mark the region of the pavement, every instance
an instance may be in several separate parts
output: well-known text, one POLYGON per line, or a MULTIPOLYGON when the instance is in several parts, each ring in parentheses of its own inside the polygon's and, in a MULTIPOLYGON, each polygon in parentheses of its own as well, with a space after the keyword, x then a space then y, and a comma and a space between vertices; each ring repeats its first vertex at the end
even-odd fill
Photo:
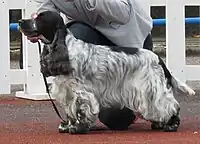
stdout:
MULTIPOLYGON (((70 135, 66 133, 62 134, 58 133, 57 127, 60 121, 54 110, 50 101, 35 101, 17 98, 14 96, 15 92, 24 88, 20 85, 12 85, 11 89, 11 94, 7 95, 0 95, 0 144, 170 144, 200 144, 200 81, 190 81, 186 82, 196 91, 196 96, 187 96, 179 95, 175 98, 180 102, 181 108, 180 114, 181 116, 181 124, 177 132, 169 133, 157 131, 152 131, 150 128, 150 123, 140 119, 130 126, 130 129, 126 131, 112 131, 108 130, 105 126, 98 121, 95 128, 86 135, 70 135)), ((199 40, 195 39, 191 40, 187 39, 187 51, 190 52, 192 48, 194 53, 187 57, 186 62, 188 64, 193 64, 200 65, 200 55, 194 52, 195 50, 200 52, 200 49, 198 44, 199 40)), ((165 60, 164 54, 165 46, 165 40, 161 40, 157 39, 159 41, 154 41, 155 48, 159 54, 163 55, 163 59, 165 60), (160 54, 158 50, 162 50, 160 54)), ((19 64, 18 59, 12 59, 11 60, 11 69, 19 69, 19 64)), ((62 113, 60 107, 58 107, 60 112, 62 113)), ((15 53, 16 58, 19 56, 15 53)), ((16 47, 15 51, 19 51, 17 49, 16 47)), ((14 47, 12 50, 14 52, 14 47)))
MULTIPOLYGON (((0 97, 0 144, 170 144, 200 144, 200 96, 199 91, 196 96, 188 97, 190 96, 176 96, 177 100, 181 103, 181 124, 177 132, 170 133, 158 131, 154 131, 150 129, 150 123, 140 119, 130 126, 129 130, 123 131, 112 131, 108 129, 102 124, 98 120, 95 126, 88 134, 82 135, 72 135, 65 133, 58 133, 57 127, 60 121, 53 108, 49 101, 34 101, 22 99, 17 98, 9 95, 0 97)), ((57 105, 61 114, 62 112, 59 106, 57 105)))

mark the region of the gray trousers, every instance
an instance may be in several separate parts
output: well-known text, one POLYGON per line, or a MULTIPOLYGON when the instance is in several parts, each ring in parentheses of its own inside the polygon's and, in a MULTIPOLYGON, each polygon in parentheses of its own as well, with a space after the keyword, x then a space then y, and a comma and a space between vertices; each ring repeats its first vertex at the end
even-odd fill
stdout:
MULTIPOLYGON (((73 22, 68 24, 68 27, 75 37, 84 41, 90 43, 101 45, 115 46, 116 45, 109 40, 103 35, 101 33, 87 25, 83 23, 79 22, 73 22)), ((150 50, 152 50, 153 46, 152 38, 150 34, 149 34, 145 40, 144 45, 143 43, 143 48, 150 50)))

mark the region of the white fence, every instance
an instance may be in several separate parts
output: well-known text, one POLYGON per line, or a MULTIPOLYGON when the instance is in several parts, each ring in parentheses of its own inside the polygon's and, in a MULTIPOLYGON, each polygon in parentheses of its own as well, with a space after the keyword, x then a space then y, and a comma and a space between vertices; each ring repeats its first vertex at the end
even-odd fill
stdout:
MULTIPOLYGON (((9 24, 9 9, 22 9, 22 14, 23 18, 29 18, 31 13, 36 11, 36 6, 33 0, 29 0, 16 0, 18 1, 10 0, 0 0, 0 94, 10 94, 10 84, 24 84, 24 91, 18 92, 16 94, 17 97, 20 97, 35 100, 41 100, 48 99, 39 66, 39 55, 37 45, 29 42, 23 36, 23 60, 24 58, 23 65, 24 69, 10 69, 10 53, 9 24)), ((184 81, 189 80, 200 80, 200 66, 196 65, 186 65, 185 60, 185 25, 184 21, 185 15, 185 6, 200 6, 200 0, 143 0, 142 3, 144 3, 145 8, 150 12, 150 6, 166 6, 166 55, 167 65, 173 74, 179 78, 184 81)))

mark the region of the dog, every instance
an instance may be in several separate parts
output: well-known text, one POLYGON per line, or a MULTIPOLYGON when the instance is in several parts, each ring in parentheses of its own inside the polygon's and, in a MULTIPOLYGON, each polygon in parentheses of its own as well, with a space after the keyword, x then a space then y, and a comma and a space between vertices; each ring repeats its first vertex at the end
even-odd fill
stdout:
POLYGON ((134 48, 115 46, 109 46, 95 45, 90 43, 86 43, 74 37, 70 31, 66 28, 62 18, 58 13, 47 11, 38 15, 38 17, 34 20, 37 27, 37 36, 39 36, 44 45, 43 51, 40 59, 41 71, 47 77, 51 76, 55 77, 52 84, 51 91, 52 96, 57 100, 65 112, 67 122, 59 125, 59 130, 63 130, 73 134, 88 133, 93 125, 94 126, 101 108, 121 108, 126 107, 133 111, 134 114, 152 123, 152 129, 158 129, 167 132, 173 132, 177 131, 180 124, 179 111, 180 113, 180 103, 175 99, 175 95, 178 93, 185 95, 195 95, 194 90, 187 85, 176 78, 170 73, 162 59, 151 51, 140 48, 134 48))

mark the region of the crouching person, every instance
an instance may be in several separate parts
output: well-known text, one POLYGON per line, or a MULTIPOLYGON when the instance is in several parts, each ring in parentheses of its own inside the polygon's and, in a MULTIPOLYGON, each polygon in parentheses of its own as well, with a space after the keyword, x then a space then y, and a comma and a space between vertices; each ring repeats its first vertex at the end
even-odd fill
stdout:
MULTIPOLYGON (((150 16, 143 10, 141 5, 138 0, 81 0, 77 1, 73 0, 66 0, 62 1, 58 0, 37 0, 40 5, 36 14, 38 14, 48 10, 56 12, 62 12, 66 16, 67 20, 67 25, 69 29, 76 38, 88 43, 92 43, 97 45, 120 46, 143 48, 151 50, 153 46, 151 37, 150 33, 152 28, 152 20, 150 16)), ((136 117, 131 110, 126 107, 122 109, 118 108, 106 108, 100 109, 99 120, 108 127, 113 130, 126 130, 132 124, 136 117)), ((36 42, 40 38, 36 37, 27 37, 32 42, 36 42)), ((60 124, 61 132, 62 130, 62 124, 60 124)))

